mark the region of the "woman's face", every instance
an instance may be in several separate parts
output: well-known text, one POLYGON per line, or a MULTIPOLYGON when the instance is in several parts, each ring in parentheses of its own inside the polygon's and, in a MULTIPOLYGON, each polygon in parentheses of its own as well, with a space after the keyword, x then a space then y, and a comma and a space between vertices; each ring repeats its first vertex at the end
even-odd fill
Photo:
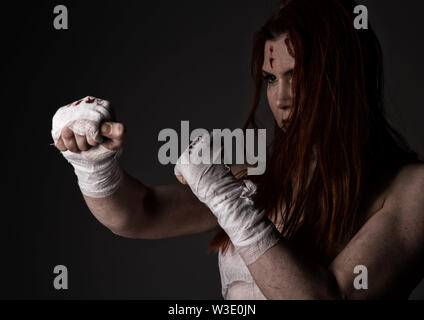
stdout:
POLYGON ((265 82, 267 86, 267 96, 270 107, 276 121, 281 129, 285 129, 288 124, 287 121, 291 111, 292 93, 292 75, 295 63, 294 58, 289 53, 286 42, 288 41, 288 34, 286 33, 274 40, 270 40, 266 41, 265 46, 263 69, 263 74, 265 82))

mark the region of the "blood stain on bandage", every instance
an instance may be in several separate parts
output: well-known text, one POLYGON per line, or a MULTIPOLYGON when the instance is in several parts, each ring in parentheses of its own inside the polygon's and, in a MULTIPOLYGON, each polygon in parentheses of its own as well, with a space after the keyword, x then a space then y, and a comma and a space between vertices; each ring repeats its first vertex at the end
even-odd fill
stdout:
POLYGON ((88 97, 86 101, 86 103, 90 104, 95 102, 95 99, 91 97, 88 97))
POLYGON ((189 154, 191 154, 192 150, 193 147, 201 140, 201 136, 196 137, 194 140, 193 140, 189 146, 188 151, 189 149, 189 154))
POLYGON ((83 100, 84 99, 81 99, 79 100, 73 104, 76 106, 79 105, 83 100))
POLYGON ((97 104, 104 106, 105 104, 105 100, 97 98, 95 100, 97 104))

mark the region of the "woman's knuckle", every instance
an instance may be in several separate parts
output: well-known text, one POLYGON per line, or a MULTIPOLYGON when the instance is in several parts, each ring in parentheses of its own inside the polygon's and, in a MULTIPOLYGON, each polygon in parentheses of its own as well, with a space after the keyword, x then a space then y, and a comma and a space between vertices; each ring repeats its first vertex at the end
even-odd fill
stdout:
POLYGON ((126 133, 125 132, 126 128, 125 128, 124 124, 120 123, 119 122, 116 126, 117 135, 122 136, 126 133))
POLYGON ((66 127, 62 130, 61 134, 62 138, 68 140, 72 138, 74 134, 73 134, 72 130, 66 127))

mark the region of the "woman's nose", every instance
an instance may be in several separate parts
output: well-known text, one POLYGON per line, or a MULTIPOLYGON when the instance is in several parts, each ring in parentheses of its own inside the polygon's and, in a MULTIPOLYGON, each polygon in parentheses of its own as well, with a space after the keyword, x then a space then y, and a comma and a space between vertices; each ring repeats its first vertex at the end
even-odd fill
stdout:
POLYGON ((291 105, 291 89, 290 85, 282 83, 279 86, 277 95, 277 107, 284 110, 289 109, 291 105))

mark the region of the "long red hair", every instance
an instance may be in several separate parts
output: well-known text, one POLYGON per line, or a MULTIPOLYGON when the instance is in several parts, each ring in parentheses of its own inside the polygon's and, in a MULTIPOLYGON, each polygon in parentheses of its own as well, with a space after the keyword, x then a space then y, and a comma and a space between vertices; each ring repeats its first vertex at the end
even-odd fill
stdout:
MULTIPOLYGON (((283 33, 289 33, 290 49, 296 59, 292 82, 292 113, 289 127, 284 132, 274 123, 274 138, 268 149, 266 172, 261 176, 249 176, 259 187, 254 199, 255 204, 266 211, 270 219, 275 222, 278 216, 283 222, 282 238, 290 239, 299 234, 308 235, 307 246, 319 254, 326 256, 334 243, 345 240, 352 236, 364 222, 363 212, 371 197, 371 183, 377 191, 379 185, 386 185, 391 172, 408 162, 417 160, 417 155, 409 149, 403 138, 393 129, 386 119, 383 103, 383 74, 382 51, 378 40, 370 25, 368 29, 356 30, 353 25, 355 1, 338 0, 286 0, 281 2, 279 9, 255 35, 252 59, 252 74, 255 80, 255 92, 252 106, 244 127, 258 128, 255 118, 263 90, 262 68, 264 57, 264 48, 266 40, 274 40, 283 33), (312 162, 316 160, 316 168, 311 172, 312 162)), ((223 249, 224 254, 231 241, 221 228, 209 244, 208 251, 223 249)))

